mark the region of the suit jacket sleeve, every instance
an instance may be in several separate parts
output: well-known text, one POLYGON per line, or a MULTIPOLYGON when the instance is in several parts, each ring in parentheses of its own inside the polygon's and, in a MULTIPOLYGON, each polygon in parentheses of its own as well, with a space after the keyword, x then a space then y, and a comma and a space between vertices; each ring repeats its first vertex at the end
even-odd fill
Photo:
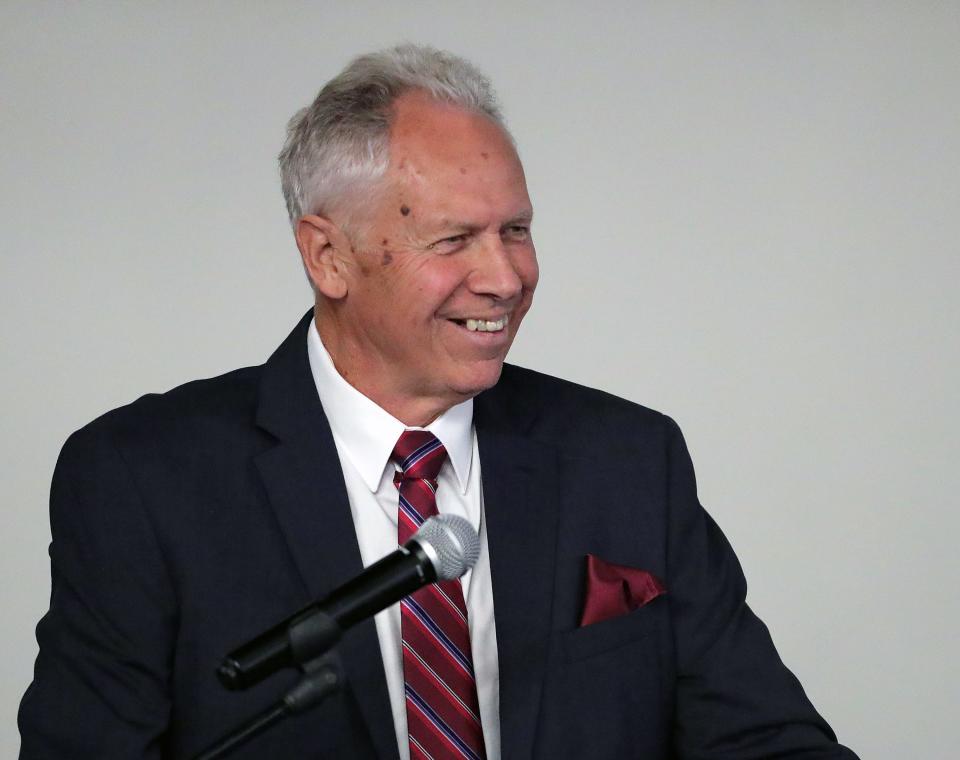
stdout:
POLYGON ((36 628, 40 649, 33 682, 21 702, 19 723, 22 739, 21 758, 159 758, 170 711, 168 686, 176 618, 173 585, 132 474, 102 425, 96 425, 71 436, 60 455, 51 490, 51 564, 52 586, 50 610, 36 628))
POLYGON ((835 735, 809 702, 797 678, 782 664, 766 628, 746 604, 746 583, 735 554, 722 533, 698 502, 693 469, 681 433, 671 419, 668 445, 670 518, 667 553, 669 598, 675 632, 677 668, 676 727, 675 743, 678 755, 689 760, 784 758, 856 758, 851 751, 837 744, 835 735))

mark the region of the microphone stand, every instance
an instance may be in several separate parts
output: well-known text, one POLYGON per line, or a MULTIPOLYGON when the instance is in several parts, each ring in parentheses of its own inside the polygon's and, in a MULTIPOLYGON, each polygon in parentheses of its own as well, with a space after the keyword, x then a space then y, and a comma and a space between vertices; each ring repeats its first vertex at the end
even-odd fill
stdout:
POLYGON ((277 703, 242 724, 196 756, 192 760, 219 760, 248 741, 271 727, 284 718, 294 715, 302 714, 320 703, 328 696, 342 687, 345 679, 336 651, 332 651, 322 656, 305 662, 301 666, 304 676, 277 703))

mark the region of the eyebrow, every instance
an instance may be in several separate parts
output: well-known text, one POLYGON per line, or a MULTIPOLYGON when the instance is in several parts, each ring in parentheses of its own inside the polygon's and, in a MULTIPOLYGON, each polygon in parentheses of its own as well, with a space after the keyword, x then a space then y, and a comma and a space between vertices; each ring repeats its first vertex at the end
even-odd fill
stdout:
MULTIPOLYGON (((519 224, 531 224, 533 217, 533 210, 525 210, 507 219, 500 224, 500 229, 519 224)), ((483 225, 474 225, 467 223, 455 223, 451 226, 475 232, 483 229, 483 225)))
POLYGON ((507 221, 503 226, 508 226, 519 223, 523 223, 530 224, 533 219, 533 213, 532 209, 527 211, 523 211, 507 221))

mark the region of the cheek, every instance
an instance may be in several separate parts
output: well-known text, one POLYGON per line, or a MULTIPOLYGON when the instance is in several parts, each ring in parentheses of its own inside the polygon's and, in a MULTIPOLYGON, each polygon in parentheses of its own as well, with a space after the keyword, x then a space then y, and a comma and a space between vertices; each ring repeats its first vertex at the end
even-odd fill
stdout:
POLYGON ((382 277, 385 288, 389 288, 389 296, 394 299, 416 295, 423 301, 435 300, 450 289, 450 283, 456 279, 456 263, 452 257, 423 252, 397 253, 393 265, 384 268, 382 277))
POLYGON ((516 264, 518 276, 523 284, 524 289, 528 291, 532 294, 536 287, 539 279, 539 267, 535 251, 531 246, 530 250, 518 257, 516 264))
POLYGON ((443 306, 456 296, 464 284, 468 271, 465 267, 463 261, 451 256, 442 257, 438 256, 431 266, 425 267, 419 272, 416 287, 422 301, 423 309, 433 312, 441 310, 443 306))

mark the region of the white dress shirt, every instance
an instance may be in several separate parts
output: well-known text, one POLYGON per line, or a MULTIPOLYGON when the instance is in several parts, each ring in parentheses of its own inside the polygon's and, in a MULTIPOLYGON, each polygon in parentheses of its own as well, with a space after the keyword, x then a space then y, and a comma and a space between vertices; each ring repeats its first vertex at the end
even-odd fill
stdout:
MULTIPOLYGON (((389 459, 400 433, 409 428, 350 385, 336 369, 319 336, 315 323, 311 323, 307 341, 309 362, 318 393, 332 431, 341 464, 363 565, 367 567, 398 548, 398 492, 392 481, 396 467, 389 459)), ((461 578, 468 617, 481 720, 488 760, 500 759, 499 682, 496 633, 477 440, 472 423, 473 399, 451 408, 425 428, 439 439, 449 455, 438 476, 437 505, 439 512, 464 516, 479 531, 480 555, 476 565, 461 578)), ((374 616, 401 760, 409 760, 409 752, 402 657, 400 604, 396 604, 374 616)))

